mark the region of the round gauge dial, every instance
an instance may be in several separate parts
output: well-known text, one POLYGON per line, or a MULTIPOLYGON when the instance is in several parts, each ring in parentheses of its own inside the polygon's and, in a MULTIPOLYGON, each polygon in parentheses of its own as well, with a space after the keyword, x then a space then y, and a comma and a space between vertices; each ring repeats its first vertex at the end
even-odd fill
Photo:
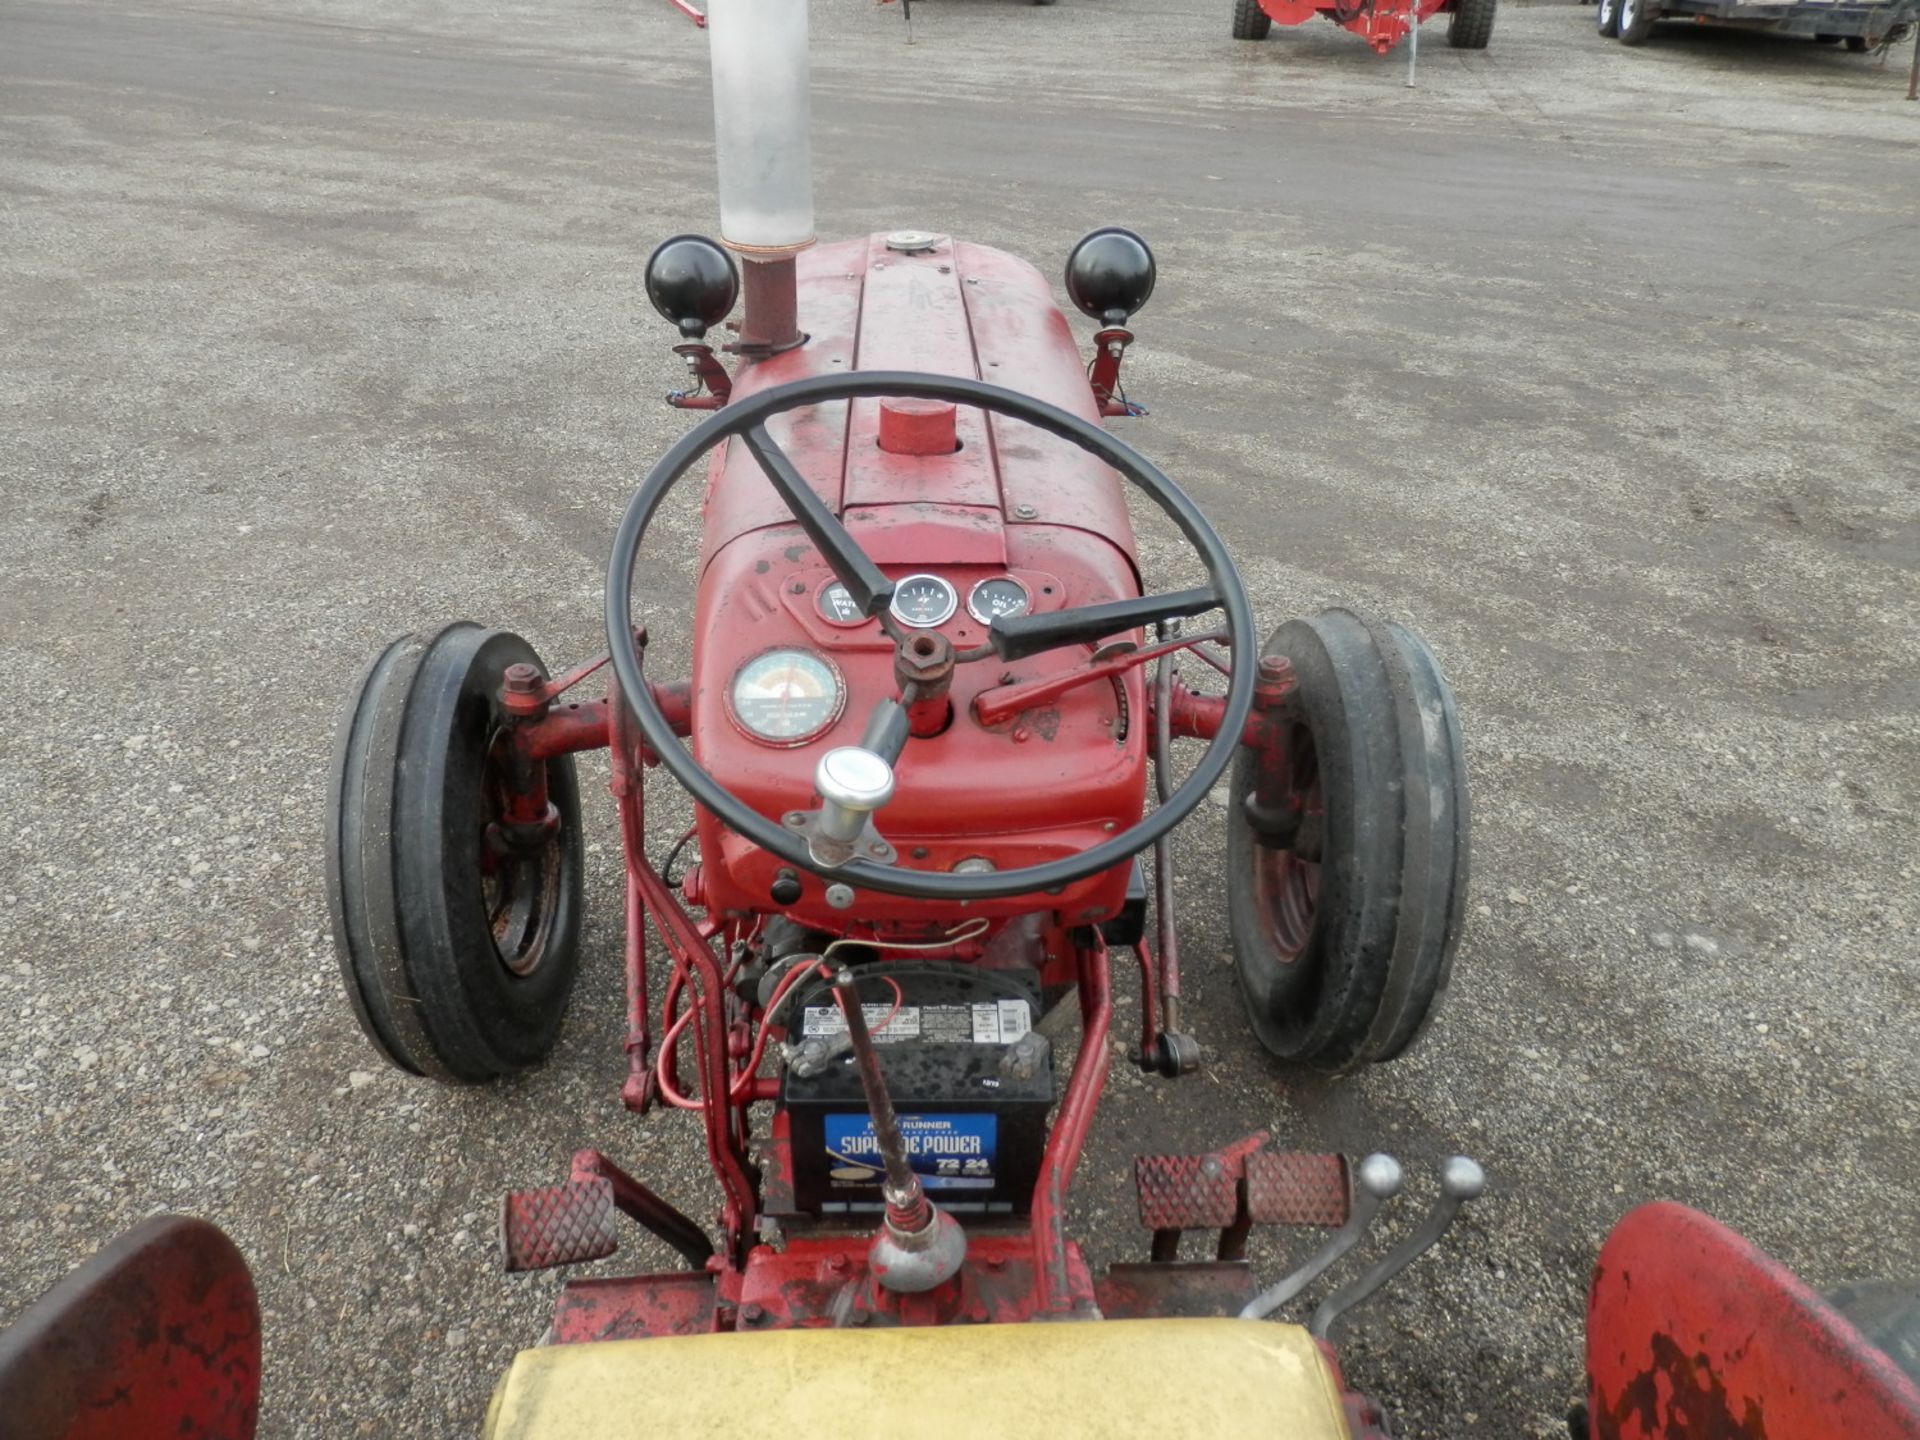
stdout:
POLYGON ((958 606, 957 591, 945 580, 932 574, 915 574, 897 582, 891 605, 891 612, 902 624, 916 628, 932 628, 942 624, 952 617, 958 606))
POLYGON ((850 626, 862 623, 865 619, 845 585, 836 580, 829 583, 817 593, 817 612, 833 625, 850 626))
POLYGON ((973 618, 984 624, 990 624, 995 618, 1011 618, 1025 615, 1030 610, 1030 597, 1024 586, 1009 575, 983 580, 974 586, 968 597, 968 609, 973 618))
POLYGON ((822 656, 800 649, 777 649, 762 653, 740 666, 728 690, 728 704, 734 720, 753 737, 768 744, 784 746, 802 744, 823 732, 839 717, 844 703, 844 687, 836 668, 822 656))

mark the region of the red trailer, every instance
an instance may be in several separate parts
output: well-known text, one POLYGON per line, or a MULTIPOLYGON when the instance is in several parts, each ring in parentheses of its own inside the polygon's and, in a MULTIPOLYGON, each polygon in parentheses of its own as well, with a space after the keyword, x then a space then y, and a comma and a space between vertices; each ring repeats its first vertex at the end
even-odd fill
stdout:
POLYGON ((1263 40, 1274 24, 1299 25, 1319 14, 1361 36, 1379 53, 1385 53, 1421 24, 1437 14, 1448 14, 1447 44, 1456 49, 1485 49, 1491 36, 1497 0, 1348 0, 1330 5, 1317 0, 1234 0, 1231 33, 1236 40, 1263 40))

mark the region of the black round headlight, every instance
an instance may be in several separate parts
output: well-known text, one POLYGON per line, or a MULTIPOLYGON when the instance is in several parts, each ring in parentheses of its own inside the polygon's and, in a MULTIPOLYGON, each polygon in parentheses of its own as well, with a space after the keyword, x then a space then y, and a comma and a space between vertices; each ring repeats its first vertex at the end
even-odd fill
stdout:
POLYGON ((1120 227, 1106 227, 1087 234, 1073 249, 1067 261, 1065 280, 1068 295, 1080 311, 1105 325, 1120 325, 1146 304, 1154 289, 1156 270, 1153 254, 1141 237, 1120 227))
POLYGON ((739 295, 739 276, 731 256, 715 241, 699 235, 679 235, 662 242, 648 259, 645 270, 645 289, 656 310, 689 338, 698 339, 730 313, 739 295))

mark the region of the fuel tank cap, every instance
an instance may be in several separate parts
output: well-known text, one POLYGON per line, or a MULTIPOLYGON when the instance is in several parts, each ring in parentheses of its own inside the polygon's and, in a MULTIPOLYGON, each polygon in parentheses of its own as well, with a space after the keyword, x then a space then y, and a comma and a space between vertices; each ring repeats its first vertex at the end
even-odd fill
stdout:
POLYGON ((912 229, 902 229, 889 233, 885 238, 886 249, 900 253, 909 254, 931 251, 947 237, 935 233, 912 229))

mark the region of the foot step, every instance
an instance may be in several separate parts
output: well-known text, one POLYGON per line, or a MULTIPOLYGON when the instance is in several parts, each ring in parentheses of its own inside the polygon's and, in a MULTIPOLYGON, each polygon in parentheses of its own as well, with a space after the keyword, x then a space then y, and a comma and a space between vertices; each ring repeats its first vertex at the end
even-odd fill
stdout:
POLYGON ((532 1271, 610 1257, 618 1249, 612 1182, 597 1178, 509 1192, 503 1202, 500 1232, 503 1267, 510 1272, 532 1271))

